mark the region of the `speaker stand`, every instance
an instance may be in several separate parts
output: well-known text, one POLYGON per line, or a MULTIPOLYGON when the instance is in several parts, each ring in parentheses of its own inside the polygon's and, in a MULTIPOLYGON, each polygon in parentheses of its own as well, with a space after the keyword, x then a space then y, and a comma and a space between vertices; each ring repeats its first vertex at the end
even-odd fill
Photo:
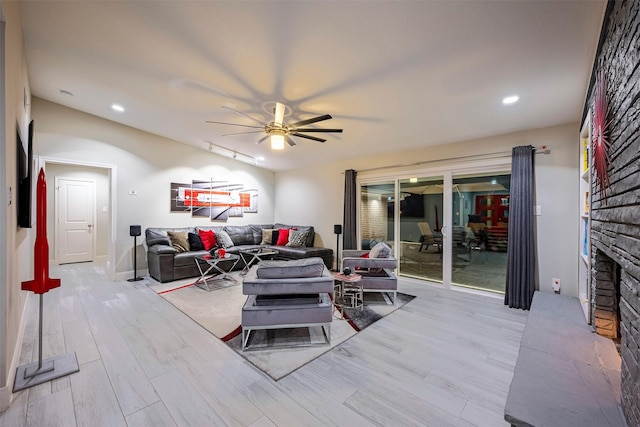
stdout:
POLYGON ((129 279, 127 279, 127 281, 132 282, 143 280, 143 278, 137 276, 137 236, 134 236, 134 244, 133 248, 134 260, 134 277, 129 279))

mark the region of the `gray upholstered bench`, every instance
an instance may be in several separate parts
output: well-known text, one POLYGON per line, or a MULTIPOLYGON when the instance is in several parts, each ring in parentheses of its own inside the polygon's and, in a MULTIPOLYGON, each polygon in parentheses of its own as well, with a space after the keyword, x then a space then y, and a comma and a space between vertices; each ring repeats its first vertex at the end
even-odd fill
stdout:
POLYGON ((620 405, 620 358, 612 340, 593 333, 587 324, 580 304, 577 298, 537 291, 534 296, 521 342, 520 349, 505 406, 504 419, 514 426, 542 426, 584 427, 625 426, 620 405))

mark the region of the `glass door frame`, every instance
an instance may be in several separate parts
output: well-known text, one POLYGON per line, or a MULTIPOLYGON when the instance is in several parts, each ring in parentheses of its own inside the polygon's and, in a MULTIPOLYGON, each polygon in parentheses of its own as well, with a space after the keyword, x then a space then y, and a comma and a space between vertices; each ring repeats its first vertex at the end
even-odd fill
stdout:
MULTIPOLYGON (((368 172, 358 172, 356 188, 357 192, 356 206, 357 210, 356 221, 358 248, 361 248, 362 237, 361 232, 361 190, 363 185, 371 185, 385 181, 394 181, 394 193, 397 201, 399 198, 400 180, 415 177, 425 178, 442 176, 444 184, 443 195, 443 242, 442 246, 443 260, 443 286, 450 290, 452 286, 452 256, 451 229, 453 222, 453 177, 461 175, 476 173, 498 173, 511 171, 511 155, 497 157, 438 165, 418 167, 396 171, 388 170, 379 170, 368 172)), ((400 253, 400 221, 399 202, 394 207, 394 233, 393 254, 398 260, 400 253)))

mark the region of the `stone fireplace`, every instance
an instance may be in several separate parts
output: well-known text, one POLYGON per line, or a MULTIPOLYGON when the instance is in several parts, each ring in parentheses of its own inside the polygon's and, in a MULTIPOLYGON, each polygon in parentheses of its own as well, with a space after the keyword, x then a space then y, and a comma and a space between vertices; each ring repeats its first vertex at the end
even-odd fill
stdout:
POLYGON ((593 298, 592 302, 593 306, 592 312, 593 314, 592 323, 597 334, 616 340, 620 339, 620 312, 619 308, 620 294, 620 266, 616 263, 602 251, 596 250, 594 261, 592 274, 593 282, 593 298))
POLYGON ((628 426, 640 426, 640 168, 640 74, 640 2, 636 0, 608 1, 585 105, 583 120, 593 106, 595 87, 595 76, 600 75, 606 80, 608 105, 609 139, 611 144, 608 151, 611 160, 607 170, 610 186, 603 191, 592 180, 591 195, 591 321, 599 334, 616 339, 620 338, 622 407, 628 426))

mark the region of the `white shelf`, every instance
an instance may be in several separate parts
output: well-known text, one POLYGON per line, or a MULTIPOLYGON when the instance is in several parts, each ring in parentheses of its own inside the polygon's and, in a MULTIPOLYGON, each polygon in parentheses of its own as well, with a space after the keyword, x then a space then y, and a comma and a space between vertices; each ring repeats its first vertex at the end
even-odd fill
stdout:
POLYGON ((590 170, 588 169, 582 173, 581 178, 582 179, 587 182, 590 182, 590 170))
POLYGON ((582 253, 580 257, 581 257, 582 261, 588 266, 589 266, 589 260, 588 256, 582 253))

